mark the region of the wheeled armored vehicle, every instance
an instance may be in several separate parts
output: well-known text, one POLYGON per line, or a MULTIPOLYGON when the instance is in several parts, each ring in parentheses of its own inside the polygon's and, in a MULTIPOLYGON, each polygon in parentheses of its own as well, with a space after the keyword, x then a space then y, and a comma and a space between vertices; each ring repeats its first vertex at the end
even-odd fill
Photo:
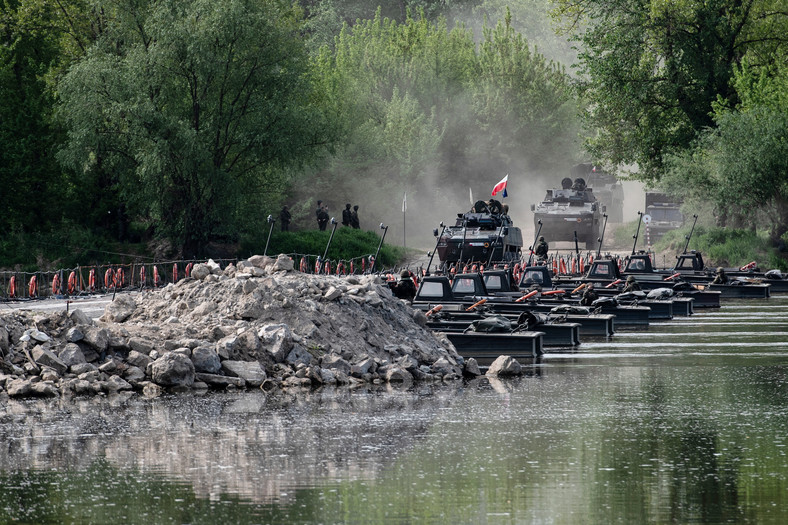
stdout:
POLYGON ((598 244, 602 226, 602 217, 606 207, 598 202, 592 189, 586 186, 584 179, 578 178, 573 182, 569 178, 562 180, 562 188, 548 189, 544 199, 537 205, 532 204, 531 208, 534 213, 534 222, 537 230, 541 220, 541 234, 551 242, 570 241, 576 240, 585 244, 586 249, 595 249, 598 244))

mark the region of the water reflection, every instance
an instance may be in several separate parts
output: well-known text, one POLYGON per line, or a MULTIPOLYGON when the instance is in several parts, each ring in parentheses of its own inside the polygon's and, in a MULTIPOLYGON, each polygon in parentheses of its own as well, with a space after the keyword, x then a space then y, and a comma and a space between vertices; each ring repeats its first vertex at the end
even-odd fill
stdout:
POLYGON ((653 323, 646 332, 630 331, 587 343, 569 353, 549 353, 527 376, 513 380, 424 385, 408 390, 376 388, 167 397, 153 401, 130 396, 52 401, 5 401, 0 416, 0 522, 113 522, 363 523, 420 521, 433 523, 784 522, 788 519, 788 359, 788 344, 781 335, 788 301, 773 297, 757 308, 752 301, 693 316, 685 322, 653 323), (734 312, 744 312, 764 325, 736 325, 734 312))

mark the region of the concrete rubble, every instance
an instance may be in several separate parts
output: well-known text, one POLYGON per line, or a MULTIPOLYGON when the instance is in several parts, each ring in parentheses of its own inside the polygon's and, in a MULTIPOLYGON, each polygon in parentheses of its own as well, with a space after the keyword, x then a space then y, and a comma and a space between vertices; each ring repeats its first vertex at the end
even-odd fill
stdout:
POLYGON ((196 389, 227 389, 310 387, 323 385, 456 380, 464 374, 480 375, 475 360, 463 361, 449 341, 427 329, 425 315, 395 297, 378 276, 313 276, 294 271, 292 259, 282 255, 275 257, 255 256, 223 269, 212 261, 194 266, 190 277, 158 290, 137 294, 119 294, 106 308, 103 316, 93 321, 79 309, 52 314, 18 311, 2 313, 0 326, 0 394, 13 397, 105 394, 131 390, 147 395, 196 389))

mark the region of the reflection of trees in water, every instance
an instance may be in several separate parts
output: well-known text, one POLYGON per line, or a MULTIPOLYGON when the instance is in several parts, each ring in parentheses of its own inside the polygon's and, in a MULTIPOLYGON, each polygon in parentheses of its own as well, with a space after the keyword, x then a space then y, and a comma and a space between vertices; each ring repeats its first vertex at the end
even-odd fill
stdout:
POLYGON ((5 471, 32 469, 86 469, 98 457, 104 457, 121 469, 152 471, 193 484, 198 495, 213 497, 226 492, 239 494, 257 502, 285 499, 289 489, 332 479, 373 479, 378 471, 425 434, 436 412, 453 400, 457 386, 438 384, 399 390, 390 387, 338 388, 272 394, 258 393, 176 396, 150 400, 127 396, 51 401, 9 401, 5 416, 0 419, 0 437, 6 449, 0 456, 0 468, 5 471))

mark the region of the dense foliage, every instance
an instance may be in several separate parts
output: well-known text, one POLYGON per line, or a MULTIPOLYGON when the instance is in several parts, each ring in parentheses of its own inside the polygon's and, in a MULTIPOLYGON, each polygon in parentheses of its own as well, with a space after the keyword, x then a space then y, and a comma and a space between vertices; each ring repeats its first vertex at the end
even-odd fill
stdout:
MULTIPOLYGON (((19 262, 23 244, 45 245, 48 231, 63 238, 62 246, 78 254, 83 248, 72 243, 155 242, 160 256, 210 255, 211 246, 248 246, 265 226, 265 217, 288 202, 297 229, 314 228, 314 199, 321 198, 333 205, 363 198, 362 221, 365 227, 393 219, 401 193, 410 192, 412 207, 426 209, 441 187, 483 185, 485 191, 507 171, 562 170, 579 155, 574 100, 566 73, 543 56, 513 27, 511 14, 491 2, 402 1, 378 8, 364 1, 307 2, 293 5, 278 0, 213 2, 202 0, 174 0, 166 3, 130 0, 70 1, 53 4, 46 0, 3 0, 0 93, 1 180, 15 195, 3 202, 2 226, 9 234, 1 247, 6 264, 19 262), (476 8, 502 18, 479 26, 476 35, 467 25, 450 23, 442 15, 472 17, 476 8)), ((47 258, 58 257, 57 249, 32 249, 47 258)))
POLYGON ((254 249, 266 228, 265 217, 289 204, 295 230, 314 229, 315 200, 323 199, 337 214, 346 202, 361 204, 362 227, 377 232, 380 221, 392 226, 389 242, 427 246, 437 221, 448 221, 508 173, 515 222, 528 220, 527 201, 588 156, 621 172, 624 165, 643 180, 684 196, 687 206, 706 213, 706 223, 768 230, 774 244, 788 231, 787 78, 788 15, 777 0, 688 2, 602 1, 401 0, 380 4, 363 0, 300 1, 293 4, 279 0, 172 0, 164 3, 145 0, 0 0, 0 177, 5 197, 0 204, 0 261, 6 265, 92 253, 106 245, 106 259, 130 242, 165 258, 254 249), (575 41, 575 51, 551 30, 558 26, 575 41), (407 193, 408 215, 401 213, 407 193))

